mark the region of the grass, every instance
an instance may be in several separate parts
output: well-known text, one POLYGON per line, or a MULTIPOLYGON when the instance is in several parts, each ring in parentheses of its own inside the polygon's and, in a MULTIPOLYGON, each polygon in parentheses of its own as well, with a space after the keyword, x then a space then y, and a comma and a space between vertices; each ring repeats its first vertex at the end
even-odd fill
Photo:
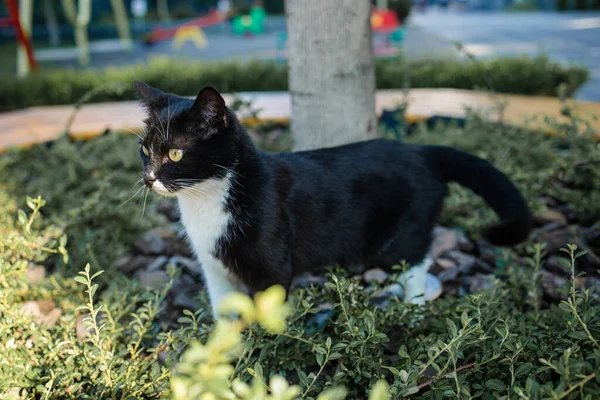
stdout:
MULTIPOLYGON (((493 289, 460 297, 445 296, 421 308, 395 301, 380 309, 371 305, 372 293, 363 290, 363 284, 342 271, 330 270, 325 286, 294 290, 286 307, 277 288, 254 300, 240 295, 228 300, 228 307, 244 317, 213 325, 205 307, 184 312, 174 326, 162 318, 165 296, 181 271, 170 269, 171 282, 155 292, 142 288, 113 267, 139 234, 167 222, 156 211, 154 198, 149 195, 143 219, 139 195, 128 202, 141 169, 135 136, 113 133, 88 142, 57 141, 53 146, 11 151, 0 157, 0 290, 0 392, 4 398, 273 398, 399 398, 432 399, 453 398, 590 399, 600 397, 600 306, 597 295, 573 285, 578 280, 580 250, 564 242, 563 262, 572 275, 563 290, 565 301, 542 302, 538 274, 547 257, 543 244, 532 241, 504 253, 504 266, 497 271, 493 289), (62 312, 58 324, 42 327, 20 310, 23 301, 51 299, 62 312), (51 275, 37 284, 29 284, 22 277, 30 261, 46 266, 51 275), (83 317, 91 328, 86 337, 78 337, 76 326, 83 317)), ((575 211, 577 223, 590 227, 600 219, 600 172, 595 164, 600 158, 598 143, 583 134, 552 137, 502 125, 490 124, 473 115, 465 127, 441 126, 420 129, 402 139, 412 142, 449 144, 468 150, 493 162, 515 180, 536 212, 546 209, 549 197, 575 211)), ((462 228, 473 236, 494 217, 471 193, 454 186, 441 219, 448 225, 462 228)), ((289 147, 289 137, 285 136, 273 146, 289 147)))

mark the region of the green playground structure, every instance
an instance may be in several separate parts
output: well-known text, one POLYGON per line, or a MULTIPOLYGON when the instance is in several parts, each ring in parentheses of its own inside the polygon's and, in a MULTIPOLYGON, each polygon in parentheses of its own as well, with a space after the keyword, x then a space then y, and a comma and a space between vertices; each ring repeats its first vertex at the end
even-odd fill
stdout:
POLYGON ((240 15, 233 18, 232 23, 232 29, 234 34, 241 36, 249 34, 260 34, 264 32, 264 22, 266 18, 266 14, 265 10, 261 7, 253 7, 247 15, 240 15))

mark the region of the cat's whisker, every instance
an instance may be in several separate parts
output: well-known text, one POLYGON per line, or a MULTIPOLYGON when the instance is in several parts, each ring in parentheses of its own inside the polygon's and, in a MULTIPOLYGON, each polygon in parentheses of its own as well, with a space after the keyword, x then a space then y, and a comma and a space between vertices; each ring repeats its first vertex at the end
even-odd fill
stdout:
POLYGON ((150 191, 149 189, 148 189, 145 194, 144 199, 142 211, 140 218, 141 219, 143 218, 145 211, 147 198, 150 191))
POLYGON ((144 186, 141 186, 134 194, 125 201, 118 206, 121 207, 128 203, 130 201, 140 193, 144 188, 144 186))
POLYGON ((145 138, 146 131, 144 127, 144 129, 142 129, 142 133, 139 133, 129 128, 121 128, 124 130, 135 135, 136 136, 141 140, 143 141, 145 138))

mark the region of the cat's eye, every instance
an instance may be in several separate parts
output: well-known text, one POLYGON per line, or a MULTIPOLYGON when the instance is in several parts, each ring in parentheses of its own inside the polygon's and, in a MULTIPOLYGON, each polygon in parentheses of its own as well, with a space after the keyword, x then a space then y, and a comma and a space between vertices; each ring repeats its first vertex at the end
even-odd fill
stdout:
POLYGON ((170 149, 169 152, 169 159, 174 162, 177 162, 181 160, 183 155, 183 151, 179 149, 170 149))
POLYGON ((142 146, 142 151, 144 154, 144 155, 148 157, 149 155, 149 151, 147 147, 146 146, 142 146))

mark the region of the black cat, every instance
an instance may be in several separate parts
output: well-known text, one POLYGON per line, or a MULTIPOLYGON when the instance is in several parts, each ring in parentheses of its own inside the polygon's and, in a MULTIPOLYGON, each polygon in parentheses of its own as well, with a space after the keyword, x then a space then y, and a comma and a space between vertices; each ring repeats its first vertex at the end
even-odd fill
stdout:
POLYGON ((147 111, 146 132, 140 151, 144 166, 144 179, 147 186, 160 195, 177 197, 187 235, 203 268, 213 313, 223 296, 236 289, 252 295, 276 283, 287 288, 295 275, 330 265, 390 268, 403 260, 414 266, 408 271, 412 280, 405 276, 406 299, 422 303, 427 271, 432 261, 429 255, 432 231, 447 192, 447 182, 457 182, 479 194, 502 220, 485 231, 485 235, 492 244, 504 246, 517 244, 526 238, 532 227, 532 217, 524 199, 507 177, 484 160, 453 148, 404 144, 398 141, 379 139, 311 151, 272 154, 259 151, 218 92, 210 87, 204 88, 194 100, 163 92, 136 81, 137 93, 147 111))

